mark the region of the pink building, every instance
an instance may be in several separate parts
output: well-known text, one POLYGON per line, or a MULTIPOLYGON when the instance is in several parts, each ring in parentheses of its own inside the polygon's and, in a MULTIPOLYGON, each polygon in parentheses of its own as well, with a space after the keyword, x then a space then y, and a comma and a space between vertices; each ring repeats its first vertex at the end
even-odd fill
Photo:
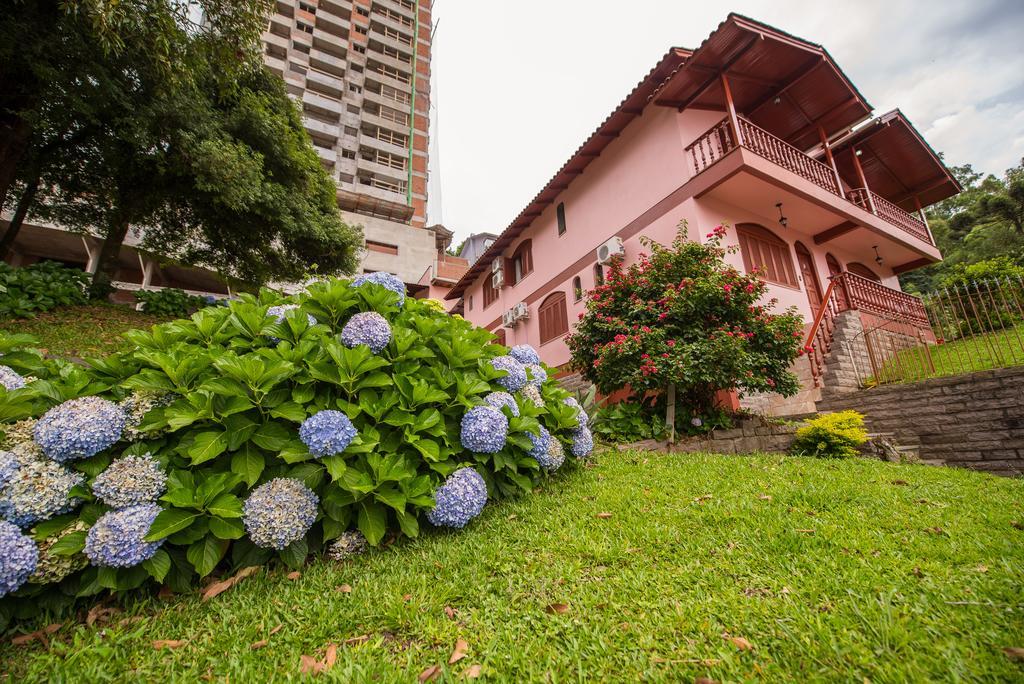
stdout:
MULTIPOLYGON (((960 192, 960 187, 929 146, 897 109, 870 122, 872 108, 822 47, 732 13, 696 50, 672 48, 447 293, 450 300, 462 299, 465 318, 496 333, 507 344, 531 343, 550 367, 564 367, 571 359, 564 338, 584 307, 583 293, 601 281, 605 258, 621 252, 628 263, 639 256, 641 235, 668 244, 681 220, 688 220, 690 239, 700 240, 719 223, 729 225, 727 242, 741 245, 734 264, 743 270, 758 267, 782 307, 797 306, 811 330, 831 309, 856 308, 879 313, 916 307, 916 300, 901 292, 896 274, 941 260, 921 208, 960 192)), ((804 360, 808 390, 819 383, 820 368, 804 360)))

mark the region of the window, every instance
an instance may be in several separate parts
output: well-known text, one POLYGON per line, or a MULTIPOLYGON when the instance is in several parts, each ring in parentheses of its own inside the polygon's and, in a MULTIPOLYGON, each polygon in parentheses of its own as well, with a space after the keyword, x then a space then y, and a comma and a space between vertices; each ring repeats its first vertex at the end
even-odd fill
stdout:
MULTIPOLYGON (((361 54, 365 54, 367 48, 363 45, 355 44, 352 49, 357 53, 361 54)), ((365 30, 361 32, 365 34, 365 30)), ((358 29, 360 27, 357 27, 357 31, 358 29)))
POLYGON ((756 267, 759 276, 767 282, 793 287, 799 287, 789 245, 767 229, 757 224, 737 224, 737 231, 745 270, 751 274, 756 267))
POLYGON ((364 69, 362 65, 356 64, 354 63, 350 65, 350 70, 355 73, 363 73, 364 69))
POLYGON ((485 309, 498 299, 498 290, 492 286, 492 274, 487 274, 484 279, 483 292, 483 305, 485 309))
POLYGON ((473 297, 471 294, 468 298, 467 310, 472 311, 473 309, 473 297))
POLYGON ((368 32, 368 29, 365 27, 357 25, 356 26, 355 24, 354 29, 357 34, 365 36, 368 32))
POLYGON ((538 313, 540 332, 540 342, 543 344, 568 333, 568 323, 566 299, 564 292, 557 292, 550 295, 543 301, 538 309, 538 313))
POLYGON ((558 236, 566 233, 566 223, 564 202, 557 205, 556 212, 558 236))
POLYGON ((356 136, 359 130, 354 127, 348 126, 344 126, 344 134, 350 136, 356 136))
POLYGON ((500 328, 495 331, 496 338, 495 343, 503 346, 506 345, 506 334, 504 328, 500 328))
POLYGON ((506 274, 506 282, 512 285, 515 285, 532 272, 532 241, 529 239, 522 241, 508 261, 508 270, 506 274))
POLYGON ((297 51, 308 55, 310 52, 310 47, 296 41, 293 41, 293 48, 297 51))
POLYGON ((348 89, 352 92, 357 93, 357 94, 362 92, 362 88, 358 85, 349 83, 348 89))
POLYGON ((296 26, 299 30, 311 35, 313 34, 313 27, 309 25, 302 22, 297 21, 296 26))
POLYGON ((595 264, 593 268, 595 286, 600 286, 604 284, 604 275, 603 266, 600 264, 595 264))
POLYGON ((299 2, 299 8, 304 11, 314 14, 316 13, 316 7, 313 6, 304 2, 299 2))
POLYGON ((583 296, 583 290, 580 276, 577 276, 573 278, 572 284, 574 297, 574 302, 577 302, 581 300, 583 296))
POLYGON ((347 107, 347 111, 352 114, 356 114, 358 115, 360 111, 360 108, 356 105, 352 104, 348 104, 347 107))
POLYGON ((868 267, 861 263, 857 262, 847 263, 847 271, 856 275, 876 282, 881 283, 881 278, 868 267))
POLYGON ((368 17, 370 13, 368 8, 359 5, 356 9, 357 13, 361 16, 368 17))

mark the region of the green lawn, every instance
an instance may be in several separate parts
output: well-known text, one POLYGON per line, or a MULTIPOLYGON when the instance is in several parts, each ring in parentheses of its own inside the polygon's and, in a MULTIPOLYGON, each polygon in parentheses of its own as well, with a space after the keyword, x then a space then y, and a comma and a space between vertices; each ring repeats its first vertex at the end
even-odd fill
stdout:
POLYGON ((120 335, 128 330, 147 327, 168 320, 135 311, 131 306, 101 303, 63 307, 37 314, 34 318, 11 320, 0 320, 0 331, 32 334, 40 340, 40 347, 50 354, 66 358, 75 357, 81 358, 104 355, 119 349, 124 343, 120 335))
POLYGON ((337 681, 413 682, 428 667, 441 665, 440 681, 455 681, 478 665, 482 679, 493 681, 692 681, 699 676, 720 680, 815 681, 1021 680, 1024 664, 1010 659, 1002 649, 1024 646, 1024 508, 1024 482, 953 469, 860 460, 826 461, 799 458, 604 453, 592 467, 562 475, 535 496, 490 507, 462 533, 435 532, 340 565, 316 561, 294 579, 283 569, 263 570, 205 604, 196 596, 146 599, 90 627, 70 622, 50 636, 50 644, 0 645, 0 661, 10 681, 197 681, 259 682, 299 677, 301 655, 324 659, 328 644, 337 644, 337 662, 326 675, 337 681), (465 659, 446 665, 458 638, 468 642, 465 659), (157 640, 186 641, 174 649, 154 649, 157 640))
MULTIPOLYGON (((911 381, 934 377, 938 377, 1024 364, 1024 324, 1009 329, 927 347, 927 355, 923 346, 899 352, 897 356, 884 365, 878 377, 887 382, 906 380, 911 381), (929 355, 935 371, 929 370, 928 363, 929 355)), ((868 378, 868 384, 875 384, 874 378, 868 378)))

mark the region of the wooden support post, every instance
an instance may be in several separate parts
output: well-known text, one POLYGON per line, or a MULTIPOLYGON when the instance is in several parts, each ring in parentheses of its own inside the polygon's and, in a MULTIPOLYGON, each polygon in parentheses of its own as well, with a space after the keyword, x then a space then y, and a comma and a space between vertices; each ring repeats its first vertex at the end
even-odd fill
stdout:
POLYGON ((742 137, 729 83, 725 73, 721 73, 721 82, 725 97, 727 110, 731 128, 736 146, 742 146, 743 142, 742 137))
POLYGON ((841 178, 837 168, 828 138, 822 126, 817 123, 817 128, 825 155, 833 171, 836 184, 836 193, 842 195, 843 189, 841 178))
POLYGON ((854 167, 861 185, 865 192, 869 208, 872 214, 876 214, 876 211, 874 201, 859 159, 859 150, 851 148, 851 154, 854 167))
POLYGON ((666 422, 669 432, 668 442, 670 446, 675 444, 675 428, 676 398, 675 383, 670 383, 667 390, 667 395, 666 422))
POLYGON ((929 240, 934 246, 935 242, 927 218, 919 199, 917 195, 913 197, 919 217, 924 224, 929 237, 929 240))

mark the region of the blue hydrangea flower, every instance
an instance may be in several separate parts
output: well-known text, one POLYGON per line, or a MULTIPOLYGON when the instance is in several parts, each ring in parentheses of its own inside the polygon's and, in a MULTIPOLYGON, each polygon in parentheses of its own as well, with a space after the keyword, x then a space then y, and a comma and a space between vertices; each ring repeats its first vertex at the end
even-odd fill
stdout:
MULTIPOLYGON (((267 315, 274 317, 276 323, 282 323, 285 319, 285 314, 289 311, 294 310, 299 308, 299 305, 295 304, 274 305, 267 309, 267 315)), ((309 325, 312 326, 317 324, 317 319, 310 314, 306 313, 307 319, 309 325)))
POLYGON ((541 466, 549 472, 557 470, 564 462, 565 458, 565 453, 562 443, 556 438, 552 436, 549 442, 546 463, 541 462, 541 466))
POLYGON ((547 470, 550 466, 548 456, 551 441, 553 439, 549 431, 543 425, 539 425, 539 435, 535 435, 530 432, 526 432, 533 446, 529 453, 530 456, 537 460, 543 469, 547 470))
POLYGON ((0 489, 2 489, 12 478, 18 469, 19 462, 15 455, 8 451, 0 451, 0 489))
POLYGON ((573 440, 571 448, 572 454, 578 458, 586 458, 593 450, 594 443, 592 434, 588 428, 582 427, 573 432, 573 440))
POLYGON ((11 523, 0 520, 0 597, 18 590, 35 570, 38 562, 38 549, 34 541, 28 536, 23 534, 19 528, 11 523))
POLYGON ((344 532, 330 544, 326 552, 327 557, 334 561, 343 561, 366 552, 368 549, 368 543, 363 534, 357 530, 350 530, 344 532))
POLYGON ((490 406, 477 406, 467 411, 462 418, 460 440, 463 447, 477 453, 496 453, 501 450, 505 443, 508 431, 508 420, 502 412, 490 406))
POLYGON ((321 457, 342 453, 349 445, 357 434, 357 430, 347 415, 340 411, 334 410, 322 410, 307 418, 301 425, 299 431, 300 438, 314 456, 321 457))
POLYGON ((535 348, 528 344, 522 344, 511 347, 509 354, 518 361, 523 364, 539 364, 540 360, 539 355, 535 348))
POLYGON ((588 427, 589 417, 577 399, 573 397, 564 398, 564 404, 565 404, 575 409, 579 428, 584 428, 588 427))
POLYGON ((7 365, 0 365, 0 383, 6 390, 10 391, 24 387, 27 380, 7 365))
POLYGON ((38 461, 24 461, 10 474, 6 483, 0 490, 0 516, 21 527, 25 527, 70 511, 76 506, 79 500, 70 497, 71 489, 83 481, 83 476, 51 461, 42 460, 38 461))
POLYGON ((527 377, 525 368, 521 363, 511 356, 505 355, 491 359, 491 364, 495 369, 506 371, 506 375, 497 379, 497 382, 503 387, 510 392, 514 392, 520 390, 523 386, 527 384, 527 377))
POLYGON ((303 538, 315 521, 319 499, 301 480, 290 478, 275 478, 253 490, 243 507, 243 522, 251 541, 259 547, 282 550, 292 543, 303 538))
POLYGON ((112 508, 119 509, 144 503, 154 502, 165 492, 167 477, 159 462, 148 453, 142 456, 126 456, 115 460, 95 478, 92 487, 93 493, 104 503, 112 508))
POLYGON ((504 407, 508 407, 514 417, 519 417, 520 413, 517 403, 512 395, 503 391, 496 391, 489 394, 484 398, 485 402, 492 407, 500 411, 504 407))
POLYGON ((531 384, 526 384, 518 392, 520 396, 529 401, 536 407, 541 408, 545 405, 537 387, 531 384))
POLYGON ((545 369, 538 364, 526 364, 525 367, 529 374, 529 383, 539 389, 547 379, 547 373, 545 369))
POLYGON ((90 457, 110 447, 119 440, 126 423, 126 414, 117 404, 96 396, 89 396, 67 401, 47 411, 37 422, 34 429, 34 437, 46 456, 58 462, 62 462, 90 457))
POLYGON ((406 287, 400 278, 393 274, 385 272, 375 272, 359 276, 352 283, 354 287, 359 287, 366 283, 372 283, 378 285, 394 292, 398 295, 398 306, 403 307, 406 296, 406 287))
POLYGON ((488 498, 486 485, 482 477, 472 467, 464 467, 454 472, 435 492, 435 507, 427 513, 427 520, 434 525, 461 528, 483 510, 488 498))
POLYGON ((159 505, 152 503, 147 503, 105 513, 88 531, 84 552, 94 566, 103 567, 124 568, 133 567, 151 558, 162 544, 164 540, 148 542, 144 540, 161 509, 159 505))
POLYGON ((391 327, 387 320, 380 314, 376 312, 364 312, 353 315, 348 321, 342 330, 340 338, 343 344, 350 348, 363 344, 367 345, 373 353, 377 354, 384 350, 390 342, 392 335, 391 327))

